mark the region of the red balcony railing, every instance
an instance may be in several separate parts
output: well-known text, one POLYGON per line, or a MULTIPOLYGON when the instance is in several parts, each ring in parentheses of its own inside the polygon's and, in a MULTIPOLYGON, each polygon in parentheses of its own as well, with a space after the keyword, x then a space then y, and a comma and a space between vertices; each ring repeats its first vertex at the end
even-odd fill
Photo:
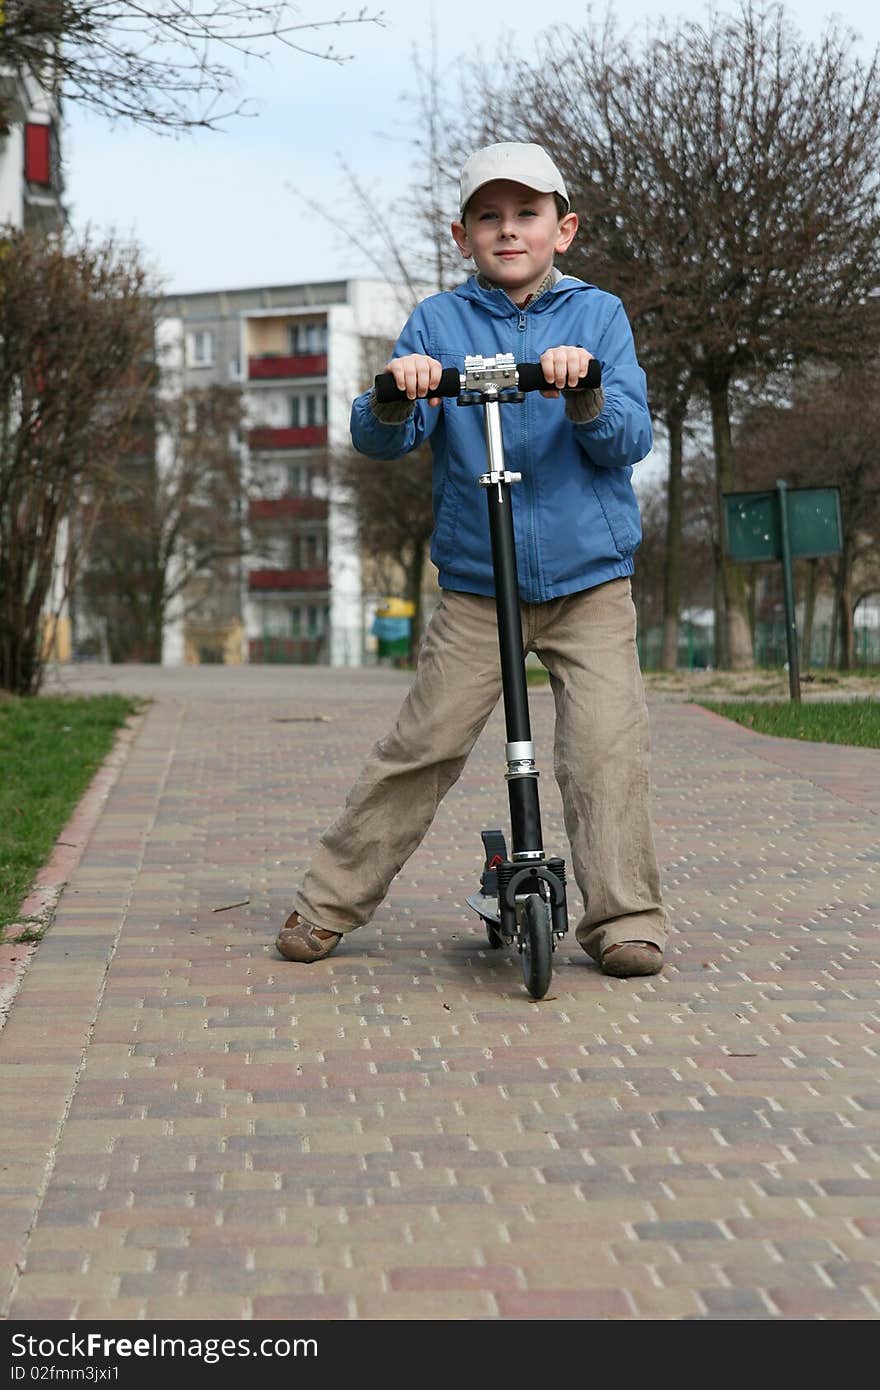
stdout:
POLYGON ((278 428, 260 427, 251 430, 249 436, 250 447, 255 450, 291 449, 325 445, 327 441, 327 425, 308 425, 299 427, 278 428))
POLYGON ((285 496, 275 499, 251 499, 249 507, 249 518, 251 522, 267 521, 289 518, 299 518, 305 520, 325 520, 328 515, 328 503, 326 499, 312 497, 285 496))
POLYGON ((48 124, 28 123, 24 126, 25 138, 25 179, 30 183, 47 187, 51 185, 52 180, 51 159, 51 128, 48 124))
POLYGON ((329 570, 324 567, 312 569, 261 569, 250 571, 248 578, 249 590, 329 590, 329 570))
POLYGON ((284 379, 305 376, 327 376, 327 353, 319 354, 280 355, 266 356, 251 356, 248 361, 248 376, 250 380, 284 379))

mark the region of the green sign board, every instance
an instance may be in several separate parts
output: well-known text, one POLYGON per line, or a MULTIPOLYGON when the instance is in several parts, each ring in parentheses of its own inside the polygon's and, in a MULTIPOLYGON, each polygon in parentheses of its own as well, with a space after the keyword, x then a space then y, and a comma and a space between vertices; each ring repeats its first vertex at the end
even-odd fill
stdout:
MULTIPOLYGON (((723 516, 726 552, 730 560, 742 563, 781 560, 783 556, 780 491, 773 491, 725 494, 723 516)), ((822 488, 784 489, 787 513, 790 558, 813 558, 838 554, 842 548, 842 531, 839 488, 822 488)))
POLYGON ((778 560, 782 562, 790 691, 793 701, 801 699, 792 561, 796 558, 811 558, 839 554, 842 549, 842 528, 839 489, 790 489, 784 479, 778 479, 775 491, 723 494, 724 549, 728 558, 734 562, 749 563, 778 560))

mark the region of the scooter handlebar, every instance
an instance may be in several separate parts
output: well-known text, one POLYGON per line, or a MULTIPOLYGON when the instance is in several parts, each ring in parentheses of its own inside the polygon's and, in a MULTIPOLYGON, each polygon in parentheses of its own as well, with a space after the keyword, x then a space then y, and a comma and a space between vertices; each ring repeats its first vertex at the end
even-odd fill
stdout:
MULTIPOLYGON (((516 369, 519 389, 525 392, 551 389, 545 378, 540 363, 518 363, 516 369)), ((399 389, 392 374, 384 371, 375 377, 376 400, 381 404, 397 403, 408 399, 406 392, 399 389)), ((463 379, 457 368, 445 368, 442 373, 439 385, 428 392, 431 397, 457 397, 461 394, 463 379)), ((587 374, 579 380, 576 386, 565 390, 595 389, 601 385, 601 363, 595 358, 589 362, 587 374)))

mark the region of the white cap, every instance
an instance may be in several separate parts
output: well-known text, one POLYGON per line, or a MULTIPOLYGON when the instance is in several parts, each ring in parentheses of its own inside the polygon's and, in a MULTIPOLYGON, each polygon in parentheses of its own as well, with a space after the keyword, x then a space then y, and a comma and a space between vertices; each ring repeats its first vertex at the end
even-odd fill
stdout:
POLYGON ((570 203, 562 176, 553 161, 540 145, 529 143, 504 142, 491 145, 477 151, 468 158, 462 170, 460 180, 460 215, 464 214, 465 207, 475 192, 489 182, 496 180, 510 180, 541 193, 555 193, 563 198, 568 210, 570 203))

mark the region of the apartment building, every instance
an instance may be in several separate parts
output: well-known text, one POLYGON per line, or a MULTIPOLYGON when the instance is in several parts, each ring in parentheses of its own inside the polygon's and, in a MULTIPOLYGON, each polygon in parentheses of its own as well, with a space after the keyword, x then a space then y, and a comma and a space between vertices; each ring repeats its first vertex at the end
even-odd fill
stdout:
POLYGON ((0 225, 18 229, 33 226, 48 230, 60 229, 65 220, 62 198, 63 188, 59 134, 59 113, 56 99, 46 78, 27 72, 10 72, 0 68, 0 225))
MULTIPOLYGON (((0 63, 0 230, 34 228, 49 232, 62 229, 67 219, 62 201, 63 185, 59 136, 60 120, 58 104, 51 85, 51 63, 43 74, 6 69, 0 63)), ((46 610, 46 649, 55 659, 68 660, 71 654, 71 625, 64 580, 68 539, 66 521, 58 537, 52 583, 46 610)))
POLYGON ((348 446, 351 397, 368 385, 378 358, 397 333, 409 307, 383 280, 350 279, 172 295, 163 300, 160 334, 166 379, 184 391, 213 384, 238 384, 245 395, 246 427, 236 445, 241 459, 243 557, 236 592, 213 593, 211 610, 172 614, 163 646, 163 662, 171 665, 203 659, 207 650, 223 661, 362 664, 372 613, 365 611, 361 562, 353 519, 327 468, 331 451, 348 446))

